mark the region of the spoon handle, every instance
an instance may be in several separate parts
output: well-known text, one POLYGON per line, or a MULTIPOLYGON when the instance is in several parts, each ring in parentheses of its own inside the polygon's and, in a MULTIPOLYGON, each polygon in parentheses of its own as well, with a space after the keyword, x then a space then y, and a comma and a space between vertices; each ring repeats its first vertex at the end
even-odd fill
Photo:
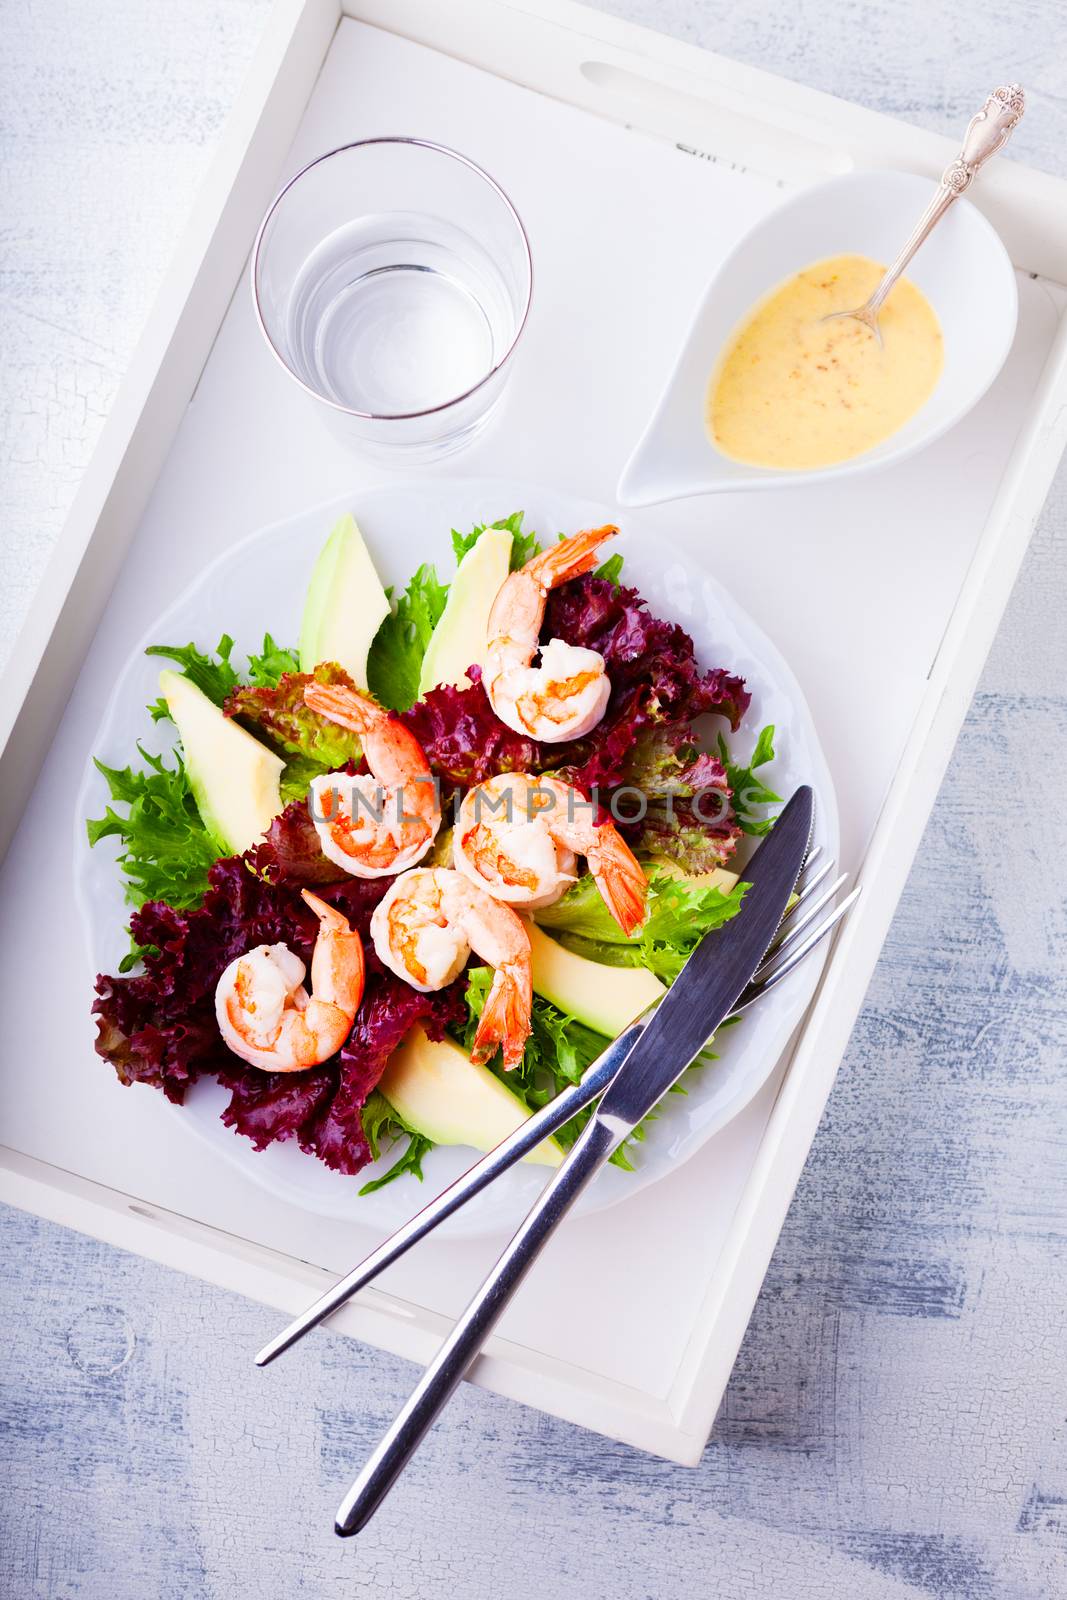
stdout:
POLYGON ((932 230, 947 210, 966 190, 982 166, 1003 147, 1025 111, 1025 97, 1020 85, 1012 84, 994 89, 968 125, 959 154, 944 171, 938 188, 905 245, 886 273, 871 297, 867 308, 873 316, 879 310, 895 283, 932 230))

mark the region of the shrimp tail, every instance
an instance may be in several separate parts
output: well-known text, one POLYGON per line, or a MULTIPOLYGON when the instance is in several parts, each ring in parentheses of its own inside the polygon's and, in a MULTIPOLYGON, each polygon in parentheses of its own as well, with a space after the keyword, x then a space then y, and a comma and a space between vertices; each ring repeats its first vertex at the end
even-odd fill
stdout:
POLYGON ((312 681, 304 688, 304 702, 312 711, 335 723, 361 735, 368 733, 387 715, 378 704, 367 696, 341 685, 327 685, 312 681))
POLYGON ((311 1005, 321 1004, 325 1027, 332 1028, 348 1019, 343 1028, 343 1038, 351 1031, 352 1021, 361 1003, 365 986, 365 961, 361 936, 350 925, 344 914, 304 888, 301 893, 305 902, 319 919, 320 929, 312 957, 311 972, 313 996, 311 1005), (337 1019, 329 1019, 328 1014, 336 1011, 337 1019))
POLYGON ((525 987, 515 973, 505 968, 497 968, 488 994, 475 1036, 471 1059, 476 1064, 485 1064, 493 1057, 498 1047, 502 1047, 505 1070, 513 1070, 521 1061, 531 1025, 532 990, 528 982, 525 987))
POLYGON ((609 524, 596 528, 583 530, 549 548, 528 562, 522 570, 537 580, 546 590, 591 571, 597 563, 599 548, 608 539, 618 534, 619 527, 609 524))
POLYGON ((349 923, 344 914, 305 888, 301 890, 301 898, 319 919, 321 932, 326 933, 330 932, 349 934, 351 931, 349 923))
POLYGON ((627 937, 631 937, 643 924, 647 905, 648 883, 644 872, 630 848, 614 829, 605 827, 599 831, 604 835, 603 842, 587 857, 591 873, 612 916, 627 937))

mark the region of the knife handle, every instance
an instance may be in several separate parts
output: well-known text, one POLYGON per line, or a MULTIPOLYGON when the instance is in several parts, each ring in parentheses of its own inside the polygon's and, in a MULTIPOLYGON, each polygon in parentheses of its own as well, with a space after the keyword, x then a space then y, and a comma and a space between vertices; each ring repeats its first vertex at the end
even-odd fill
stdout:
POLYGON ((579 1083, 571 1086, 530 1117, 522 1125, 413 1216, 269 1342, 255 1357, 257 1366, 266 1366, 370 1283, 418 1242, 603 1092, 639 1036, 652 1008, 647 1009, 595 1059, 579 1083))
POLYGON ((610 1126, 593 1116, 422 1376, 413 1393, 342 1502, 336 1517, 336 1533, 347 1536, 361 1531, 380 1505, 449 1399, 556 1227, 624 1138, 628 1128, 610 1126))

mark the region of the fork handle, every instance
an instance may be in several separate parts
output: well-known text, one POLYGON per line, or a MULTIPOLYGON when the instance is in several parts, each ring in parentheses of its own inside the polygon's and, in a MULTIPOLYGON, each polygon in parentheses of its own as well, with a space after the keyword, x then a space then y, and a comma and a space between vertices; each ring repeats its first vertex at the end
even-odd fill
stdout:
POLYGON ((336 1532, 344 1537, 359 1532, 373 1516, 462 1379, 465 1372, 558 1224, 621 1142, 626 1130, 608 1126, 595 1115, 556 1172, 455 1326, 341 1504, 336 1517, 336 1532))
POLYGON ((896 282, 946 211, 965 192, 982 166, 1003 147, 1025 111, 1025 95, 1017 83, 994 89, 968 125, 959 154, 944 171, 938 188, 902 250, 884 275, 865 308, 872 316, 876 315, 896 282))

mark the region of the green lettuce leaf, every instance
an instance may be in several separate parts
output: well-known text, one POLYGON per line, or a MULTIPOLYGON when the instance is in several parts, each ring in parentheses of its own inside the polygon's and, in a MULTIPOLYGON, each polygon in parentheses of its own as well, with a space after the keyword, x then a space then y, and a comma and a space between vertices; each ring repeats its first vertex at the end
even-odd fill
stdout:
POLYGON ((270 634, 266 632, 261 652, 249 656, 246 677, 253 686, 275 687, 284 675, 299 673, 299 651, 278 645, 270 634))
POLYGON ((774 741, 775 727, 768 724, 759 733, 754 751, 747 765, 734 761, 724 738, 720 734, 718 742, 720 754, 732 796, 733 809, 737 822, 745 833, 755 836, 765 836, 774 825, 774 817, 759 813, 758 808, 781 803, 782 797, 764 783, 756 774, 758 768, 768 765, 775 757, 774 741))
POLYGON ((534 912, 537 923, 549 930, 566 946, 591 959, 615 966, 644 966, 668 986, 677 976, 693 948, 708 931, 721 926, 739 912, 748 885, 740 882, 727 892, 715 886, 696 886, 659 871, 652 871, 649 884, 648 912, 644 926, 632 936, 625 935, 611 916, 590 874, 583 874, 558 902, 534 912))
POLYGON ((715 789, 721 789, 725 808, 727 779, 725 770, 718 757, 700 752, 695 744, 688 724, 661 724, 641 731, 627 760, 626 782, 651 798, 668 796, 686 798, 715 789))
MULTIPOLYGON (((563 1013, 538 994, 534 995, 531 1017, 532 1029, 520 1064, 508 1073, 503 1070, 500 1055, 488 1066, 533 1110, 539 1109, 576 1081, 609 1044, 607 1037, 563 1013)), ((469 1053, 494 973, 488 967, 469 968, 467 993, 468 1021, 458 1040, 469 1053)), ((628 1152, 634 1143, 643 1142, 648 1124, 656 1118, 654 1111, 635 1128, 625 1143, 611 1157, 612 1163, 628 1171, 634 1168, 628 1152)), ((564 1124, 554 1135, 565 1150, 573 1144, 594 1111, 587 1106, 564 1124)), ((693 1071, 715 1059, 711 1051, 706 1049, 689 1070, 693 1071)), ((686 1092, 680 1081, 672 1092, 686 1092)))
POLYGON ((618 587, 620 582, 624 559, 621 553, 615 552, 596 568, 593 575, 598 578, 603 579, 618 587))
MULTIPOLYGON (((380 703, 394 711, 408 710, 417 700, 423 660, 432 634, 443 613, 449 590, 432 564, 422 564, 403 593, 396 595, 392 589, 386 591, 391 603, 391 612, 381 625, 373 641, 368 658, 368 686, 380 703)), ((536 535, 522 533, 523 514, 518 512, 495 523, 478 525, 468 533, 450 532, 457 564, 489 527, 512 533, 512 569, 522 565, 538 548, 536 535)))
MULTIPOLYGON (((368 684, 371 692, 387 708, 397 711, 407 710, 417 701, 422 664, 432 634, 443 613, 449 590, 432 564, 421 565, 402 595, 386 590, 392 609, 375 636, 368 657, 368 684)), ((477 525, 468 532, 450 531, 457 566, 488 528, 509 532, 512 537, 511 568, 514 572, 540 550, 536 533, 523 532, 523 512, 516 512, 494 523, 477 525)), ((613 554, 597 572, 617 584, 623 558, 613 554)))
MULTIPOLYGON (((204 653, 191 643, 185 646, 154 645, 147 648, 146 655, 170 660, 214 703, 221 708, 229 695, 241 684, 243 678, 254 685, 273 687, 285 673, 299 671, 298 652, 279 646, 270 634, 265 633, 262 651, 249 655, 247 671, 242 676, 231 661, 234 642, 231 636, 224 634, 213 652, 204 653)), ((165 700, 160 698, 149 709, 154 721, 169 717, 165 700)))
MULTIPOLYGON (((203 653, 192 643, 185 646, 155 645, 147 648, 145 654, 152 657, 160 657, 174 662, 188 679, 219 707, 239 681, 239 675, 230 660, 235 641, 228 634, 224 634, 213 652, 203 653)), ((169 716, 165 701, 161 697, 149 709, 154 720, 161 720, 169 716)))
POLYGON ((457 565, 488 528, 511 533, 512 541, 510 564, 512 571, 518 570, 540 550, 537 534, 523 532, 522 525, 525 513, 519 511, 494 523, 477 525, 468 533, 461 533, 455 529, 451 530, 452 545, 457 565))
POLYGON ((309 779, 318 773, 335 771, 361 756, 361 746, 357 735, 311 710, 304 702, 305 690, 310 682, 352 687, 352 680, 344 669, 333 663, 320 663, 311 674, 284 672, 273 686, 265 683, 240 686, 231 691, 225 703, 225 712, 306 775, 304 793, 309 779))
POLYGON ((683 798, 675 801, 669 808, 651 803, 639 827, 630 832, 629 841, 636 851, 665 858, 677 864, 688 874, 700 874, 731 863, 741 830, 727 807, 728 822, 714 828, 694 813, 689 802, 683 798))
POLYGON ((370 691, 381 704, 394 711, 406 710, 417 700, 422 663, 431 635, 444 610, 449 587, 441 582, 433 565, 422 564, 403 593, 395 597, 392 588, 386 591, 392 608, 375 635, 368 657, 367 672, 370 691))
MULTIPOLYGON (((86 820, 90 846, 107 837, 118 837, 123 844, 117 860, 124 878, 126 900, 136 909, 148 901, 160 900, 178 909, 189 909, 200 904, 208 885, 207 873, 220 852, 200 818, 179 747, 170 756, 155 756, 137 744, 143 767, 112 768, 97 760, 95 764, 107 781, 110 800, 127 808, 125 816, 108 804, 102 817, 86 820)), ((195 644, 150 646, 146 654, 170 660, 220 708, 241 687, 241 675, 232 663, 233 639, 224 633, 214 651, 204 653, 195 644)), ((266 693, 296 666, 296 653, 279 646, 270 634, 265 634, 262 651, 249 657, 246 676, 266 693)), ((292 755, 281 782, 283 800, 305 796, 310 778, 324 769, 321 750, 292 755)), ((154 722, 169 719, 167 704, 161 697, 148 708, 154 722)), ((140 952, 135 946, 121 968, 127 971, 140 952)), ((344 765, 345 755, 335 765, 344 765)))
POLYGON ((423 1176, 421 1163, 426 1153, 434 1147, 433 1142, 414 1130, 400 1115, 380 1091, 376 1089, 369 1095, 360 1112, 363 1128, 374 1159, 378 1159, 383 1151, 403 1137, 407 1137, 407 1145, 399 1157, 383 1175, 364 1184, 359 1191, 360 1196, 376 1191, 408 1172, 421 1181, 423 1176))
MULTIPOLYGON (((524 513, 520 511, 491 524, 478 525, 468 533, 451 530, 452 543, 457 565, 488 528, 510 532, 512 536, 510 567, 513 572, 519 569, 542 550, 537 534, 523 532, 524 513)), ((618 585, 623 563, 623 556, 616 552, 596 569, 594 575, 618 585)), ((569 535, 560 532, 557 540, 565 540, 569 535)))
POLYGON ((180 910, 198 905, 208 886, 208 870, 219 854, 200 817, 179 752, 172 756, 173 765, 137 745, 145 768, 111 768, 98 760, 94 763, 107 781, 111 801, 129 808, 124 816, 108 805, 103 817, 86 822, 90 846, 107 837, 118 837, 122 846, 118 859, 125 881, 126 900, 137 909, 148 900, 163 900, 180 910))
MULTIPOLYGON (((532 1110, 539 1109, 569 1085, 578 1081, 588 1066, 608 1046, 608 1038, 565 1014, 535 993, 531 1015, 532 1028, 520 1064, 508 1073, 502 1069, 500 1053, 489 1066, 532 1110)), ((482 966, 468 968, 466 1000, 468 1008, 467 1024, 458 1039, 469 1055, 493 977, 492 969, 482 966)), ((565 1149, 573 1142, 588 1116, 583 1111, 555 1134, 565 1149)))

